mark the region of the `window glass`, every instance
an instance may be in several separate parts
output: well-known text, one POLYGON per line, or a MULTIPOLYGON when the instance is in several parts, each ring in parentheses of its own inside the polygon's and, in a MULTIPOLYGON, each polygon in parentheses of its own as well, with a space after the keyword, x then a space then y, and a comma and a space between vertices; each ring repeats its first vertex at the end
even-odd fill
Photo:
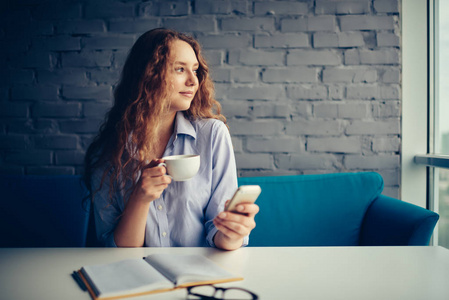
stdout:
POLYGON ((437 90, 436 94, 437 98, 436 101, 438 101, 436 115, 436 120, 438 128, 436 128, 436 152, 440 154, 449 154, 449 1, 439 1, 438 5, 437 20, 438 31, 437 32, 438 37, 437 46, 437 84, 436 86, 437 90))

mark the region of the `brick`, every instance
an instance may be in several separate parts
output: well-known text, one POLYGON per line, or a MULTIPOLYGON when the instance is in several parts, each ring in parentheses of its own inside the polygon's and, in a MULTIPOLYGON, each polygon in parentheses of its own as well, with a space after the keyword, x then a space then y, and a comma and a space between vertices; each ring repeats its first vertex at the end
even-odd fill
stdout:
POLYGON ((297 136, 302 135, 323 136, 334 135, 339 135, 343 132, 344 126, 343 128, 343 123, 339 120, 300 120, 296 121, 290 122, 286 124, 286 135, 293 135, 297 136))
POLYGON ((27 174, 30 175, 73 175, 75 174, 75 170, 73 167, 69 167, 65 166, 64 167, 58 166, 41 166, 39 167, 28 167, 27 170, 27 174))
POLYGON ((101 20, 69 20, 65 21, 60 21, 55 24, 56 30, 58 34, 83 34, 100 33, 105 31, 105 23, 101 20))
POLYGON ((395 134, 400 134, 400 123, 399 119, 384 119, 386 120, 366 121, 356 120, 351 123, 346 129, 346 134, 351 135, 372 135, 395 134))
POLYGON ((206 16, 196 17, 192 16, 188 16, 188 17, 164 19, 163 21, 164 27, 173 29, 184 32, 192 32, 196 31, 205 32, 215 32, 217 27, 215 18, 206 16))
POLYGON ((303 85, 295 85, 293 86, 288 86, 287 89, 287 93, 289 98, 298 99, 314 100, 318 100, 327 99, 328 97, 328 90, 326 86, 320 85, 309 86, 303 85))
POLYGON ((219 50, 206 50, 202 52, 202 53, 206 60, 209 66, 218 66, 223 64, 224 60, 224 58, 223 51, 219 50))
POLYGON ((308 31, 308 22, 307 18, 298 18, 296 19, 282 19, 281 22, 281 32, 295 32, 293 33, 308 31))
POLYGON ((214 14, 218 15, 223 14, 231 14, 232 10, 231 0, 217 0, 213 1, 203 0, 198 0, 194 2, 194 8, 195 14, 214 14))
POLYGON ((247 117, 249 112, 249 106, 248 102, 244 101, 237 101, 227 100, 222 102, 223 113, 226 117, 230 118, 231 117, 247 117))
POLYGON ((283 34, 261 35, 256 35, 254 43, 255 48, 306 48, 310 47, 310 44, 308 35, 304 33, 297 33, 295 34, 283 34))
POLYGON ((299 138, 272 137, 268 139, 267 138, 263 139, 257 138, 248 138, 246 145, 247 149, 251 152, 265 153, 277 152, 283 153, 288 152, 304 152, 305 148, 304 142, 299 138))
POLYGON ((357 83, 372 83, 377 81, 377 71, 374 69, 363 67, 337 67, 335 68, 325 68, 323 71, 323 82, 327 83, 328 82, 336 82, 357 83))
POLYGON ((242 139, 240 138, 235 137, 231 137, 233 147, 234 151, 234 153, 241 153, 243 152, 243 148, 242 139))
POLYGON ((379 118, 383 118, 400 117, 401 115, 401 105, 400 101, 389 101, 386 103, 374 103, 373 106, 373 116, 379 118))
POLYGON ((34 142, 36 149, 75 149, 77 148, 78 140, 76 136, 53 135, 44 135, 46 136, 41 136, 33 137, 34 142))
POLYGON ((59 126, 62 133, 81 133, 83 134, 88 133, 92 133, 94 134, 98 133, 101 124, 102 124, 103 120, 97 119, 81 119, 79 120, 75 120, 59 121, 59 126))
POLYGON ((28 150, 24 151, 20 151, 9 153, 4 154, 4 162, 9 163, 18 164, 22 166, 39 165, 44 165, 51 164, 52 160, 52 152, 49 150, 28 150))
POLYGON ((293 69, 291 68, 268 68, 262 72, 262 78, 264 82, 275 83, 280 83, 284 82, 291 83, 299 83, 303 82, 308 83, 317 83, 318 81, 319 69, 316 68, 298 67, 293 69))
POLYGON ((244 154, 236 153, 235 155, 237 168, 240 169, 273 169, 274 167, 273 159, 271 155, 267 154, 258 154, 252 153, 244 154))
POLYGON ((363 119, 369 117, 370 117, 370 105, 366 103, 347 103, 343 104, 338 104, 338 116, 339 118, 348 119, 363 119))
POLYGON ((400 162, 399 155, 377 155, 373 156, 353 155, 347 155, 344 160, 344 164, 348 169, 355 170, 364 170, 368 169, 372 170, 383 169, 396 169, 400 167, 400 162))
POLYGON ((216 67, 218 68, 213 68, 210 73, 211 77, 212 78, 214 82, 224 82, 228 83, 231 82, 231 69, 227 68, 227 69, 216 67))
POLYGON ((400 37, 397 35, 393 33, 377 33, 377 46, 380 47, 389 47, 387 46, 395 47, 399 47, 400 45, 400 37))
POLYGON ((116 1, 97 0, 95 1, 87 3, 85 9, 85 17, 89 19, 94 18, 92 19, 113 18, 129 18, 134 17, 134 8, 133 4, 129 4, 116 1))
POLYGON ((252 121, 238 121, 236 120, 229 124, 231 135, 260 135, 264 136, 271 135, 278 135, 283 130, 283 126, 282 122, 269 120, 265 121, 258 120, 252 121))
POLYGON ((264 86, 242 86, 230 87, 226 89, 226 94, 228 99, 256 100, 275 100, 281 98, 285 98, 285 91, 283 86, 279 85, 273 86, 275 85, 266 85, 264 86))
POLYGON ((112 103, 106 102, 102 103, 98 102, 93 103, 87 102, 89 103, 83 103, 83 111, 82 116, 86 117, 87 118, 93 118, 100 119, 104 117, 105 115, 110 109, 112 107, 112 103))
POLYGON ((159 3, 159 14, 162 16, 181 16, 189 14, 189 1, 163 1, 159 3))
POLYGON ((28 104, 22 103, 1 102, 0 103, 0 117, 5 118, 24 118, 28 117, 28 104))
POLYGON ((397 0, 374 0, 374 8, 376 12, 381 13, 399 13, 399 1, 397 0))
POLYGON ((88 80, 87 79, 85 70, 80 68, 66 68, 62 69, 42 70, 37 70, 37 79, 40 84, 48 85, 49 84, 76 84, 83 85, 87 84, 88 80))
POLYGON ((356 47, 362 47, 366 44, 365 43, 363 35, 359 32, 342 32, 338 33, 338 39, 339 47, 343 48, 356 47))
POLYGON ((341 58, 338 53, 330 50, 323 50, 319 51, 313 50, 291 50, 287 55, 287 66, 304 65, 337 65, 341 64, 341 58))
POLYGON ((77 52, 69 53, 62 53, 62 66, 65 67, 108 67, 112 65, 112 52, 108 51, 90 51, 84 50, 78 53, 77 52))
POLYGON ((308 20, 308 31, 335 31, 336 29, 336 20, 334 16, 322 16, 310 17, 309 15, 308 20))
POLYGON ((319 138, 309 137, 307 140, 307 151, 316 152, 321 152, 344 153, 361 153, 362 143, 360 138, 350 137, 324 137, 326 138, 321 137, 319 138))
POLYGON ((76 150, 57 150, 59 151, 55 151, 55 164, 58 165, 83 165, 84 161, 85 152, 84 151, 76 150))
POLYGON ((284 51, 273 51, 251 50, 238 50, 229 52, 229 64, 236 64, 252 66, 279 66, 284 65, 285 55, 284 51))
POLYGON ((154 18, 155 19, 144 19, 122 20, 114 20, 109 22, 109 31, 117 33, 143 33, 149 30, 154 28, 159 27, 159 20, 154 18))
POLYGON ((278 167, 284 169, 292 169, 305 170, 303 169, 312 170, 330 170, 337 161, 334 155, 328 154, 303 153, 299 154, 285 155, 280 155, 278 161, 278 167))
POLYGON ((372 142, 372 149, 375 153, 384 152, 399 152, 400 150, 401 143, 399 138, 397 137, 377 137, 379 138, 374 138, 372 142))
POLYGON ((107 50, 126 49, 130 49, 134 43, 134 36, 130 36, 120 35, 114 36, 109 35, 107 36, 83 37, 81 41, 82 49, 91 50, 107 50))
POLYGON ((381 98, 387 100, 393 100, 400 99, 401 96, 400 93, 401 90, 399 85, 389 85, 387 86, 382 86, 381 89, 381 98))
POLYGON ((112 86, 64 86, 62 90, 63 97, 67 99, 98 100, 112 99, 112 86))
POLYGON ((234 67, 234 68, 230 70, 230 75, 231 79, 235 82, 242 83, 252 83, 257 81, 258 79, 258 75, 259 75, 256 69, 254 68, 238 67, 234 67))
POLYGON ((344 95, 345 87, 340 85, 329 85, 328 88, 328 98, 331 99, 336 100, 340 100, 344 98, 344 95))
POLYGON ((340 23, 341 31, 369 30, 393 30, 395 22, 393 16, 379 16, 357 15, 350 15, 346 16, 340 16, 340 23))
POLYGON ((290 112, 293 116, 297 117, 306 118, 312 117, 312 106, 310 102, 308 101, 295 101, 295 103, 291 105, 290 106, 292 110, 290 112))
POLYGON ((313 104, 313 108, 314 116, 318 118, 332 118, 334 119, 338 117, 338 113, 339 107, 338 109, 338 104, 325 101, 327 102, 321 102, 313 104))
POLYGON ((360 54, 358 49, 349 49, 351 50, 344 51, 344 64, 347 65, 360 65, 361 61, 360 58, 360 54))
POLYGON ((34 81, 34 73, 32 70, 16 69, 10 69, 8 75, 9 79, 4 78, 11 83, 14 84, 18 84, 29 85, 33 83, 34 81))
POLYGON ((67 1, 46 1, 38 4, 32 11, 33 17, 39 20, 61 20, 81 18, 82 16, 82 10, 81 3, 71 3, 67 1))
POLYGON ((238 49, 245 48, 249 47, 252 43, 252 37, 249 35, 239 35, 223 34, 221 35, 207 35, 198 37, 198 40, 202 46, 206 49, 233 49, 237 48, 238 49))
POLYGON ((79 103, 45 103, 41 102, 36 104, 32 106, 31 111, 31 115, 34 117, 53 117, 60 118, 79 117, 80 115, 81 107, 79 103))
POLYGON ((12 99, 25 100, 58 100, 58 87, 52 85, 33 86, 12 87, 12 99))
POLYGON ((24 55, 18 55, 11 59, 11 66, 17 67, 32 68, 40 68, 44 69, 49 68, 52 66, 51 61, 51 54, 46 51, 40 50, 38 51, 33 51, 24 55))
POLYGON ((33 46, 39 49, 54 51, 77 51, 81 49, 81 45, 80 43, 81 39, 79 37, 61 36, 57 36, 55 37, 41 37, 33 38, 33 46))
POLYGON ((221 29, 224 31, 273 31, 275 28, 275 19, 271 17, 256 17, 254 18, 226 18, 221 20, 221 29))
POLYGON ((369 84, 363 84, 359 85, 349 86, 346 89, 346 95, 348 99, 365 99, 370 100, 375 99, 379 99, 381 98, 380 93, 380 89, 377 85, 369 84))
POLYGON ((383 70, 380 76, 381 78, 381 82, 386 83, 400 83, 400 70, 397 68, 389 68, 384 70, 383 70))
POLYGON ((9 150, 11 149, 18 150, 16 149, 25 150, 29 145, 29 144, 27 139, 25 135, 0 135, 0 149, 5 149, 9 150))
POLYGON ((251 114, 252 116, 260 118, 262 117, 265 118, 286 118, 288 117, 290 113, 290 109, 288 105, 284 104, 271 104, 261 103, 259 104, 254 104, 253 107, 251 114))
MULTIPOLYGON (((87 71, 86 75, 89 80, 90 81, 98 85, 103 85, 101 84, 110 85, 114 85, 119 81, 120 75, 120 70, 116 69, 101 69, 97 68, 99 69, 92 69, 87 71)), ((84 85, 83 82, 72 82, 73 84, 84 85)))
POLYGON ((270 2, 267 1, 263 2, 254 2, 254 11, 256 15, 306 15, 308 12, 308 4, 302 2, 282 1, 270 2))
POLYGON ((317 0, 315 7, 315 14, 333 14, 337 15, 344 14, 366 14, 371 12, 370 7, 371 1, 369 0, 343 1, 339 2, 331 0, 332 1, 323 0, 317 0))
POLYGON ((327 33, 319 32, 313 34, 313 47, 316 48, 326 48, 337 47, 339 46, 338 35, 337 33, 327 33))

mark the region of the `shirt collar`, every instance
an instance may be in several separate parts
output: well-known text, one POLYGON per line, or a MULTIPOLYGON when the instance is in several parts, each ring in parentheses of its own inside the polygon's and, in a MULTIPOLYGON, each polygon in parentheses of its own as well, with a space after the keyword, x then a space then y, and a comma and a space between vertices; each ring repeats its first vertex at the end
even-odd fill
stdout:
POLYGON ((189 135, 196 139, 196 132, 192 124, 185 116, 183 112, 179 111, 176 116, 174 133, 175 135, 175 139, 178 135, 182 134, 189 135))

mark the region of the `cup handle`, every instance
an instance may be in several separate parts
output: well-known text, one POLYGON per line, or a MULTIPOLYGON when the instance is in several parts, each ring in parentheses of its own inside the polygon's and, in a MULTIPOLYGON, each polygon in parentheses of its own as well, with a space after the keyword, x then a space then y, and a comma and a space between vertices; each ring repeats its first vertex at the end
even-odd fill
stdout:
MULTIPOLYGON (((162 166, 166 167, 166 164, 164 163, 160 163, 156 166, 160 167, 158 166, 162 166)), ((172 179, 173 179, 173 177, 167 174, 165 175, 169 177, 172 179)))

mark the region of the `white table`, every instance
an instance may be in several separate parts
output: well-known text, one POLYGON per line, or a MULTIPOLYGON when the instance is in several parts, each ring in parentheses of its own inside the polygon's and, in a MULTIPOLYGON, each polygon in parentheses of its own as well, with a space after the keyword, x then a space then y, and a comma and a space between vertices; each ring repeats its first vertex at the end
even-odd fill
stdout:
MULTIPOLYGON (((207 248, 130 248, 126 249, 94 248, 0 248, 0 299, 4 300, 37 299, 90 299, 89 294, 81 290, 71 276, 72 271, 86 265, 101 263, 109 263, 128 258, 145 256, 152 253, 164 252, 179 253, 196 253, 203 254, 230 271, 243 276, 243 281, 224 284, 220 286, 240 286, 253 291, 262 299, 358 299, 433 299, 449 299, 449 250, 441 247, 282 247, 265 248, 249 247, 230 252, 207 248)), ((130 299, 185 299, 186 295, 185 289, 171 292, 130 299)))

